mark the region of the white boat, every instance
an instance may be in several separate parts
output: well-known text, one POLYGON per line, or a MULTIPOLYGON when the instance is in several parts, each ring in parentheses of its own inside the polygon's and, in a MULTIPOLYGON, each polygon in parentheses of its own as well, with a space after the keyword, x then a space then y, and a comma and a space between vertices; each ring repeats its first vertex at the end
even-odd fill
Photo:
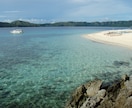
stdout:
POLYGON ((23 30, 21 29, 17 29, 10 31, 10 33, 15 34, 19 34, 23 33, 23 30))

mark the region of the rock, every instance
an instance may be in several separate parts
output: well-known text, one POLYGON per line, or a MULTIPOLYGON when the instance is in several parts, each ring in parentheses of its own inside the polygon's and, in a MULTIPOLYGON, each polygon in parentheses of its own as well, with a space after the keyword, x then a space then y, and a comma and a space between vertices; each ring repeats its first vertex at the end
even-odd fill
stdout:
POLYGON ((91 98, 87 98, 87 99, 80 108, 93 108, 96 104, 96 102, 95 101, 90 99, 91 98))
POLYGON ((93 81, 88 83, 84 85, 87 90, 86 92, 88 96, 91 96, 89 97, 93 96, 99 91, 102 84, 102 81, 100 80, 95 80, 93 81))
POLYGON ((129 62, 121 61, 114 61, 113 64, 114 65, 118 67, 123 66, 129 66, 131 64, 129 62))
POLYGON ((87 98, 87 99, 84 103, 80 108, 93 108, 103 99, 104 99, 106 92, 106 90, 102 89, 103 90, 99 90, 95 96, 87 98))
POLYGON ((124 76, 123 74, 121 78, 125 81, 130 79, 129 78, 128 75, 125 74, 124 76))
POLYGON ((73 94, 72 97, 71 101, 67 104, 65 108, 73 108, 71 107, 75 108, 73 107, 77 108, 75 107, 80 106, 80 104, 82 104, 84 102, 85 98, 84 94, 85 96, 86 93, 86 89, 83 84, 82 86, 78 87, 73 94))
POLYGON ((124 83, 127 89, 131 91, 132 89, 132 80, 130 76, 130 80, 128 80, 124 83))
POLYGON ((120 81, 115 83, 107 89, 107 99, 105 98, 103 102, 101 102, 99 106, 96 108, 132 108, 130 107, 130 103, 129 101, 131 101, 132 104, 131 98, 130 100, 128 98, 132 95, 132 79, 131 81, 129 76, 129 79, 127 75, 126 75, 122 78, 124 78, 124 80, 120 80, 120 81))
POLYGON ((132 96, 128 98, 127 98, 126 102, 124 106, 124 108, 131 108, 132 106, 132 96))
POLYGON ((110 99, 106 96, 104 100, 101 102, 100 101, 100 105, 99 105, 95 108, 114 108, 113 105, 113 104, 112 100, 108 100, 110 99))
POLYGON ((100 89, 96 95, 95 96, 100 100, 96 101, 99 102, 102 98, 103 100, 106 94, 106 90, 105 89, 101 89, 101 91, 100 89))
MULTIPOLYGON (((72 93, 72 98, 68 104, 67 103, 66 108, 80 108, 86 100, 87 98, 93 96, 98 93, 99 90, 101 85, 102 85, 102 81, 100 80, 95 80, 90 82, 89 82, 77 88, 73 94, 72 93)), ((90 99, 90 101, 95 101, 92 99, 90 99)), ((96 104, 96 101, 95 102, 96 104)))
POLYGON ((100 80, 95 80, 87 83, 77 88, 75 92, 73 93, 72 98, 72 99, 65 108, 132 108, 132 75, 129 78, 127 75, 123 75, 121 80, 117 81, 111 85, 110 85, 107 87, 103 86, 102 81, 100 80))
POLYGON ((124 105, 127 98, 126 94, 127 95, 126 91, 127 93, 126 89, 122 89, 124 90, 121 90, 117 97, 115 101, 115 106, 114 104, 115 108, 124 108, 124 105))

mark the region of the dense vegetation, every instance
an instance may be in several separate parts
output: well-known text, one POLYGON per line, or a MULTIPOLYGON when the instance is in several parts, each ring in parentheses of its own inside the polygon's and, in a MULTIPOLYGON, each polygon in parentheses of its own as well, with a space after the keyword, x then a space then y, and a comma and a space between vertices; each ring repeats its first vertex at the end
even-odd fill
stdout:
POLYGON ((29 22, 23 21, 16 20, 18 21, 14 21, 10 23, 4 22, 0 22, 0 27, 35 27, 40 25, 38 24, 34 24, 29 22))
POLYGON ((132 27, 132 20, 128 21, 114 21, 100 22, 71 22, 73 21, 65 22, 61 22, 51 23, 39 24, 35 24, 28 22, 22 21, 16 20, 18 21, 14 21, 10 23, 4 22, 0 22, 0 27, 51 27, 66 26, 100 26, 105 27, 103 26, 107 27, 105 26, 112 27, 132 27))

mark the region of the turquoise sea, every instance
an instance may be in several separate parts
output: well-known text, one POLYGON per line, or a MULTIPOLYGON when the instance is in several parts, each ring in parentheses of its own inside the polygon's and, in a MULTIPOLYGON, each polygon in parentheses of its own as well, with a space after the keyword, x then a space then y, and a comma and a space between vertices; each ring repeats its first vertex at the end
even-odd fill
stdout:
MULTIPOLYGON (((16 28, 0 28, 0 108, 63 108, 67 100, 75 88, 84 83, 88 81, 92 80, 96 78, 102 79, 105 83, 112 82, 118 79, 121 75, 125 74, 132 74, 132 50, 118 46, 104 44, 92 41, 82 37, 82 35, 101 31, 105 30, 114 29, 110 27, 38 27, 26 28, 21 28, 25 33, 17 35, 10 34, 11 29, 12 30, 16 28), (117 64, 121 61, 124 63, 117 64)), ((116 29, 123 29, 121 28, 113 28, 116 29)))

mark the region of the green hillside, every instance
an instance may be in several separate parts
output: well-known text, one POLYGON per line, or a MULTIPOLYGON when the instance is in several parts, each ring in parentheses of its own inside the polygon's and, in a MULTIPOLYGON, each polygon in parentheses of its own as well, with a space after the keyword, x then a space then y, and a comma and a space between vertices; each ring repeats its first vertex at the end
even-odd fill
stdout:
POLYGON ((52 27, 67 26, 94 26, 99 27, 97 26, 102 27, 108 27, 106 26, 111 27, 132 27, 132 20, 128 21, 114 21, 100 22, 75 22, 71 21, 67 22, 62 22, 50 23, 40 24, 36 24, 24 21, 16 20, 18 21, 14 21, 10 23, 4 22, 0 22, 0 27, 52 27))

